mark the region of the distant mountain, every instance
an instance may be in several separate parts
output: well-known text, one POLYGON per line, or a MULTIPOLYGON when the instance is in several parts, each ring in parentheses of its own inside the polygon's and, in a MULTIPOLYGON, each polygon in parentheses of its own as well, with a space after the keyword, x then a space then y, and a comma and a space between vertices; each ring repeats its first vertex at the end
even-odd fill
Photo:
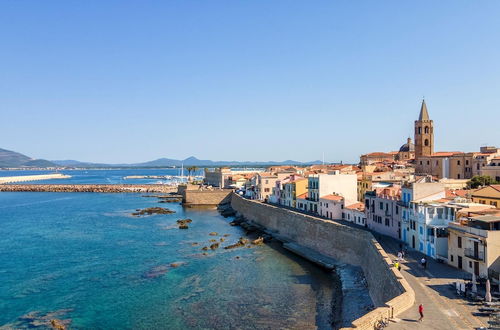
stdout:
POLYGON ((57 167, 57 165, 49 161, 42 159, 34 159, 20 153, 15 152, 10 150, 0 149, 0 167, 57 167))
POLYGON ((246 161, 223 161, 201 160, 192 156, 182 160, 166 158, 161 158, 151 161, 139 163, 125 164, 106 164, 82 162, 74 160, 54 160, 53 162, 61 166, 76 167, 165 167, 196 166, 200 167, 207 166, 246 166, 244 165, 253 166, 261 165, 265 166, 276 165, 294 165, 317 164, 321 164, 322 162, 317 160, 310 162, 300 162, 291 160, 281 161, 268 161, 264 162, 246 161))

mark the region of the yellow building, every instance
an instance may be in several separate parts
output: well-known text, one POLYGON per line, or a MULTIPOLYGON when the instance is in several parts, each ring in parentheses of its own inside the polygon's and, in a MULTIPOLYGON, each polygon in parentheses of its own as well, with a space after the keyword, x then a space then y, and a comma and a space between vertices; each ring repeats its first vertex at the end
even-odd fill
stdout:
POLYGON ((450 265, 481 277, 489 277, 498 282, 500 270, 500 217, 497 215, 484 215, 482 216, 469 217, 458 222, 451 222, 448 226, 448 262, 450 265))
POLYGON ((489 185, 491 186, 484 187, 472 192, 472 201, 477 203, 495 206, 496 208, 500 208, 500 185, 489 185))
POLYGON ((286 206, 296 208, 297 197, 304 194, 308 192, 308 187, 307 189, 308 182, 308 178, 299 178, 284 184, 283 191, 284 195, 282 200, 282 204, 286 206))

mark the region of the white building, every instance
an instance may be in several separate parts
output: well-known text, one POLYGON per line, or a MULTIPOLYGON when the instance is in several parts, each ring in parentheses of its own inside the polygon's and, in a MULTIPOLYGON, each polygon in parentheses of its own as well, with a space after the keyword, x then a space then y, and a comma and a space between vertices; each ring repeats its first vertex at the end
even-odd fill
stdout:
POLYGON ((315 213, 319 213, 319 201, 320 197, 332 194, 338 195, 344 198, 347 204, 350 204, 357 201, 357 174, 342 174, 337 170, 326 174, 313 174, 308 177, 308 188, 307 211, 315 213))

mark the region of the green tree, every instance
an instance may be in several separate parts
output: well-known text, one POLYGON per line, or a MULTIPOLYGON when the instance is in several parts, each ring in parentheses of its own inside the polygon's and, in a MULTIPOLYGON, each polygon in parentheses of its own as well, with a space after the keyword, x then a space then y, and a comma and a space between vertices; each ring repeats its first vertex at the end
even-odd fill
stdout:
POLYGON ((487 186, 493 184, 497 184, 498 182, 494 180, 493 179, 492 177, 485 175, 481 175, 483 176, 474 176, 471 180, 467 182, 467 187, 470 189, 475 189, 481 186, 487 186))

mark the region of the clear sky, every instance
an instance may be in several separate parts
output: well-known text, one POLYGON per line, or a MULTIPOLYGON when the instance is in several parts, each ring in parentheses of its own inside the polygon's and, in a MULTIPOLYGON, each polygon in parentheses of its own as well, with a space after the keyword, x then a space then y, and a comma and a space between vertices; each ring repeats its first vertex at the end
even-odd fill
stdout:
POLYGON ((423 95, 434 123, 436 151, 453 150, 474 151, 484 144, 500 146, 500 1, 277 1, 101 1, 26 1, 0 1, 0 148, 14 150, 36 158, 110 162, 139 162, 164 157, 181 159, 193 155, 201 159, 224 160, 320 160, 324 151, 326 161, 356 162, 363 152, 397 150, 413 132, 413 122, 417 117, 423 95))

